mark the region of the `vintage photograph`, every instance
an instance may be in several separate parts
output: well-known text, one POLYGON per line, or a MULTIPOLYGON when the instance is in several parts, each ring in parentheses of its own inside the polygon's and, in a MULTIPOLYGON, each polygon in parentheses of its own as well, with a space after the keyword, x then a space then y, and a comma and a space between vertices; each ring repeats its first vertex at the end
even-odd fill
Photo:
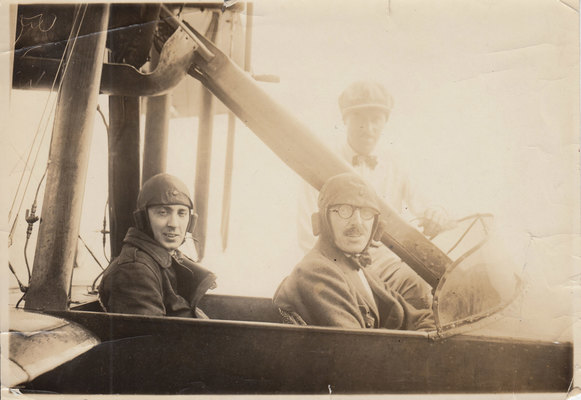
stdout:
POLYGON ((580 337, 581 250, 579 52, 579 2, 574 0, 365 0, 356 2, 345 0, 228 0, 179 3, 129 2, 10 2, 0 6, 2 33, 2 208, 9 215, 3 226, 1 393, 8 398, 97 398, 101 395, 217 395, 378 396, 390 398, 503 398, 564 399, 581 395, 574 339, 580 337))

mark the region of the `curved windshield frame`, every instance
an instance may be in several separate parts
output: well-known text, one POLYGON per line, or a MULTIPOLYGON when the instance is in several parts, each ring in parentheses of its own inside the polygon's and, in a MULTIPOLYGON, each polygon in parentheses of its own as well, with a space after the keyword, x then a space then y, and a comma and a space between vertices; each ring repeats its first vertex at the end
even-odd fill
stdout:
POLYGON ((522 284, 518 272, 504 248, 502 241, 496 236, 494 228, 494 217, 490 214, 476 214, 459 220, 459 226, 455 231, 448 234, 448 238, 443 238, 433 241, 443 247, 449 246, 446 252, 454 261, 441 278, 434 292, 433 311, 438 337, 447 337, 474 328, 476 323, 483 320, 492 320, 499 317, 499 313, 515 300, 521 292, 522 284), (461 231, 459 239, 452 241, 461 231))

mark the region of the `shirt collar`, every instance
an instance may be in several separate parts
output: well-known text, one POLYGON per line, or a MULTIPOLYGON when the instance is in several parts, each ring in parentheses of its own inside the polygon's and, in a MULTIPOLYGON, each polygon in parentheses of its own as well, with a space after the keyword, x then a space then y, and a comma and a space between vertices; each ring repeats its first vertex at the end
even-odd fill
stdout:
MULTIPOLYGON (((358 155, 358 153, 352 148, 348 142, 349 141, 345 141, 341 149, 342 155, 346 158, 344 159, 348 160, 350 163, 354 156, 358 155)), ((374 150, 368 155, 377 157, 377 150, 380 144, 378 143, 374 150)))

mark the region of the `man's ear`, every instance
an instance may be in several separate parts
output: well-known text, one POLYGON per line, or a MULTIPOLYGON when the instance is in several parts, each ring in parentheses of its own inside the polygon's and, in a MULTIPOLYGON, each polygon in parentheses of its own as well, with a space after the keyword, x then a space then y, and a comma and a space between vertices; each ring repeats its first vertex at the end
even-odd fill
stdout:
POLYGON ((374 234, 373 239, 373 241, 380 241, 383 234, 385 230, 385 226, 380 218, 377 223, 377 227, 374 234))
POLYGON ((190 215, 189 224, 188 222, 187 232, 190 232, 188 233, 193 234, 196 224, 198 217, 197 213, 196 213, 192 211, 190 215))
POLYGON ((318 212, 314 212, 311 217, 312 229, 314 236, 318 236, 320 233, 320 223, 321 225, 320 217, 320 213, 318 212))

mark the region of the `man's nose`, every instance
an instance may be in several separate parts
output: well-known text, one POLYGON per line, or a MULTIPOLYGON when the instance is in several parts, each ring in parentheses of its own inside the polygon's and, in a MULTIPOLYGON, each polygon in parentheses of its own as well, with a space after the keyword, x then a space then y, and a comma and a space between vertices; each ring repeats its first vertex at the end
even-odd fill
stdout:
POLYGON ((361 224, 363 220, 362 220, 360 211, 359 209, 355 209, 353 212, 353 214, 351 217, 351 221, 352 223, 361 224))
POLYGON ((377 128, 377 127, 374 121, 370 120, 366 120, 361 123, 361 130, 364 132, 375 132, 377 128))
POLYGON ((178 223, 178 218, 177 213, 170 213, 169 216, 168 220, 167 225, 173 227, 177 227, 178 223))

